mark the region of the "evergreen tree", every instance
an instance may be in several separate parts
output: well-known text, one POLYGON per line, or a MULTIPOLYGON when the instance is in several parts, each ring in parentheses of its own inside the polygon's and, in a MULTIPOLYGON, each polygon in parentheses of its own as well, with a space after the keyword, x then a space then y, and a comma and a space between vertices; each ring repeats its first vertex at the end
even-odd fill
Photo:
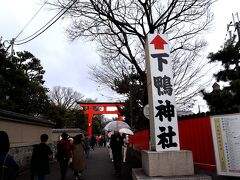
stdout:
POLYGON ((204 98, 207 102, 210 108, 211 113, 217 114, 230 113, 240 112, 240 61, 239 44, 234 44, 233 42, 229 41, 225 43, 225 45, 222 50, 220 50, 216 53, 210 53, 209 55, 210 63, 213 62, 221 62, 224 68, 224 69, 220 71, 216 74, 214 75, 218 83, 220 81, 229 83, 230 84, 222 89, 218 89, 214 90, 210 93, 203 91, 202 92, 204 96, 204 98))
POLYGON ((17 112, 28 114, 34 114, 34 115, 43 113, 47 108, 49 104, 49 100, 47 94, 48 90, 43 85, 44 81, 43 80, 43 75, 45 72, 38 59, 34 57, 31 53, 26 51, 22 52, 18 52, 13 56, 11 58, 4 48, 0 44, 0 108, 17 112))
POLYGON ((82 129, 86 131, 87 129, 87 119, 83 112, 84 111, 82 111, 78 109, 67 109, 63 106, 55 105, 53 102, 49 107, 49 108, 45 116, 48 119, 50 119, 55 123, 54 128, 78 128, 82 129))
POLYGON ((144 117, 143 113, 143 109, 146 104, 148 104, 148 100, 147 87, 143 86, 143 84, 140 78, 139 74, 138 74, 133 71, 132 73, 127 75, 125 74, 122 75, 122 79, 115 79, 114 82, 114 86, 111 86, 113 90, 120 94, 126 95, 127 97, 125 104, 123 108, 118 108, 122 116, 125 116, 125 121, 130 125, 132 129, 139 129, 148 128, 149 126, 149 120, 144 117))

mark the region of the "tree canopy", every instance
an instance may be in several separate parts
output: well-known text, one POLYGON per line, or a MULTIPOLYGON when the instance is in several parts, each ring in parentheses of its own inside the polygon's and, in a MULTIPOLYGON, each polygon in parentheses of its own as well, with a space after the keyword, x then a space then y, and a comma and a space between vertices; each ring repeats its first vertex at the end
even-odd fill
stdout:
POLYGON ((25 51, 21 52, 17 52, 15 55, 11 56, 7 53, 5 49, 1 45, 0 50, 0 108, 1 108, 27 114, 32 114, 37 115, 43 113, 47 108, 49 104, 49 100, 47 95, 48 89, 43 86, 44 81, 43 79, 43 75, 45 72, 42 67, 39 60, 33 56, 30 52, 25 51))
MULTIPOLYGON (((85 116, 84 112, 85 108, 80 108, 78 102, 84 102, 88 103, 92 102, 96 102, 97 101, 90 98, 84 98, 84 95, 76 91, 72 88, 68 87, 55 86, 50 90, 49 95, 50 100, 51 104, 45 116, 55 122, 55 128, 80 128, 86 131, 88 126, 86 114, 85 116)), ((91 118, 93 118, 93 132, 97 134, 100 134, 102 129, 101 123, 103 118, 103 115, 95 115, 91 118)))
POLYGON ((209 106, 211 112, 215 114, 232 113, 240 112, 240 62, 239 43, 234 43, 231 41, 227 41, 222 49, 215 53, 210 53, 209 55, 210 63, 215 62, 220 62, 222 65, 224 69, 215 74, 214 77, 216 78, 217 82, 221 82, 219 81, 225 82, 229 84, 221 89, 215 89, 211 92, 209 93, 205 91, 202 91, 204 98, 207 102, 209 106))
POLYGON ((87 118, 81 110, 77 109, 67 109, 63 106, 59 106, 52 103, 51 104, 47 112, 45 115, 48 119, 50 119, 55 123, 54 128, 80 128, 84 130, 87 130, 87 118))
POLYGON ((0 108, 8 110, 25 114, 35 115, 39 115, 43 116, 47 119, 51 119, 55 124, 55 128, 62 128, 64 127, 73 128, 77 127, 86 130, 87 128, 87 123, 86 118, 84 114, 78 107, 77 102, 83 98, 83 95, 75 91, 71 88, 59 87, 60 86, 55 87, 48 94, 48 89, 44 87, 44 83, 43 76, 45 72, 39 60, 34 55, 27 51, 19 52, 11 56, 7 52, 0 42, 0 108))
POLYGON ((84 130, 88 129, 87 128, 87 121, 85 116, 83 112, 79 107, 77 103, 78 101, 82 100, 84 96, 82 94, 78 92, 73 90, 73 88, 67 87, 55 86, 50 90, 48 94, 50 99, 51 104, 48 111, 45 115, 54 122, 56 123, 54 128, 80 128, 84 130))
POLYGON ((69 88, 65 87, 56 86, 51 89, 53 90, 50 90, 49 95, 51 100, 55 105, 64 107, 66 110, 76 108, 78 106, 77 103, 77 102, 81 101, 84 97, 81 93, 78 92, 73 90, 72 88, 68 87, 69 88))

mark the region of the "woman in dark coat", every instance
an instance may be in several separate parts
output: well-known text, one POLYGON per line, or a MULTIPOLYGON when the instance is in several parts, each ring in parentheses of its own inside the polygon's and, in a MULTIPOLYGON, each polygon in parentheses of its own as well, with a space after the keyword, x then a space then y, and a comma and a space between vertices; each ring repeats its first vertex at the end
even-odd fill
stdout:
POLYGON ((0 131, 0 179, 3 180, 15 180, 18 172, 18 166, 14 160, 13 157, 8 154, 10 146, 9 139, 9 138, 6 132, 2 131, 0 131))

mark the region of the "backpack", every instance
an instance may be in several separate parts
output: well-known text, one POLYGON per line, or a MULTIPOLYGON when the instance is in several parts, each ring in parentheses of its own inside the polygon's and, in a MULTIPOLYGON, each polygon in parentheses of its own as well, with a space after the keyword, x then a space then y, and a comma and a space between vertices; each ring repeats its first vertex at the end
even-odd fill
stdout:
POLYGON ((18 172, 18 167, 16 163, 10 155, 6 154, 6 155, 1 157, 0 162, 0 180, 15 180, 18 172))
POLYGON ((30 169, 32 175, 33 173, 33 175, 37 174, 38 168, 38 155, 37 157, 38 151, 38 145, 34 145, 34 146, 32 154, 31 162, 30 169))
POLYGON ((68 145, 62 141, 60 141, 57 145, 57 158, 58 160, 67 159, 69 158, 69 153, 66 146, 68 145))
POLYGON ((88 150, 90 149, 90 139, 87 137, 85 137, 83 143, 84 141, 85 149, 88 150))

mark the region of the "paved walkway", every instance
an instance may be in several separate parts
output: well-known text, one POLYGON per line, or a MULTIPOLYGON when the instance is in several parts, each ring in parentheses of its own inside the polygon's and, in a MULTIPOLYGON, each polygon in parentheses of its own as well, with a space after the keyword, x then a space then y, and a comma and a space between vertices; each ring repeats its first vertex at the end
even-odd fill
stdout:
MULTIPOLYGON (((123 164, 122 173, 122 177, 119 178, 115 177, 114 172, 114 168, 113 164, 110 160, 108 153, 108 149, 103 147, 101 148, 95 148, 95 150, 90 152, 90 156, 87 160, 87 168, 84 173, 83 176, 83 180, 132 180, 131 175, 131 169, 134 168, 139 168, 139 163, 136 158, 129 158, 132 156, 128 154, 130 152, 129 150, 127 154, 127 162, 123 164)), ((59 166, 56 161, 51 164, 51 172, 50 174, 46 176, 46 180, 60 180, 60 173, 59 166)), ((198 174, 206 174, 211 176, 213 180, 239 180, 240 178, 239 177, 217 176, 216 173, 212 172, 200 171, 195 172, 198 174)), ((29 171, 26 171, 26 172, 20 175, 17 179, 18 180, 30 180, 30 178, 29 171)), ((73 171, 70 169, 68 169, 66 180, 72 180, 74 179, 73 175, 73 171)), ((37 177, 34 179, 37 180, 37 177)))
MULTIPOLYGON (((83 179, 86 180, 131 180, 131 167, 129 163, 124 163, 123 166, 122 173, 122 177, 119 178, 115 177, 114 172, 114 168, 113 164, 110 160, 108 154, 108 149, 103 147, 101 148, 95 148, 95 150, 90 152, 90 156, 87 160, 87 168, 83 174, 83 179)), ((60 173, 58 164, 55 162, 51 164, 51 172, 50 174, 46 176, 46 180, 60 180, 60 173)), ((26 180, 30 179, 30 177, 29 172, 25 172, 16 179, 19 180, 26 180)), ((73 171, 70 169, 68 169, 66 180, 73 180, 73 171)))

